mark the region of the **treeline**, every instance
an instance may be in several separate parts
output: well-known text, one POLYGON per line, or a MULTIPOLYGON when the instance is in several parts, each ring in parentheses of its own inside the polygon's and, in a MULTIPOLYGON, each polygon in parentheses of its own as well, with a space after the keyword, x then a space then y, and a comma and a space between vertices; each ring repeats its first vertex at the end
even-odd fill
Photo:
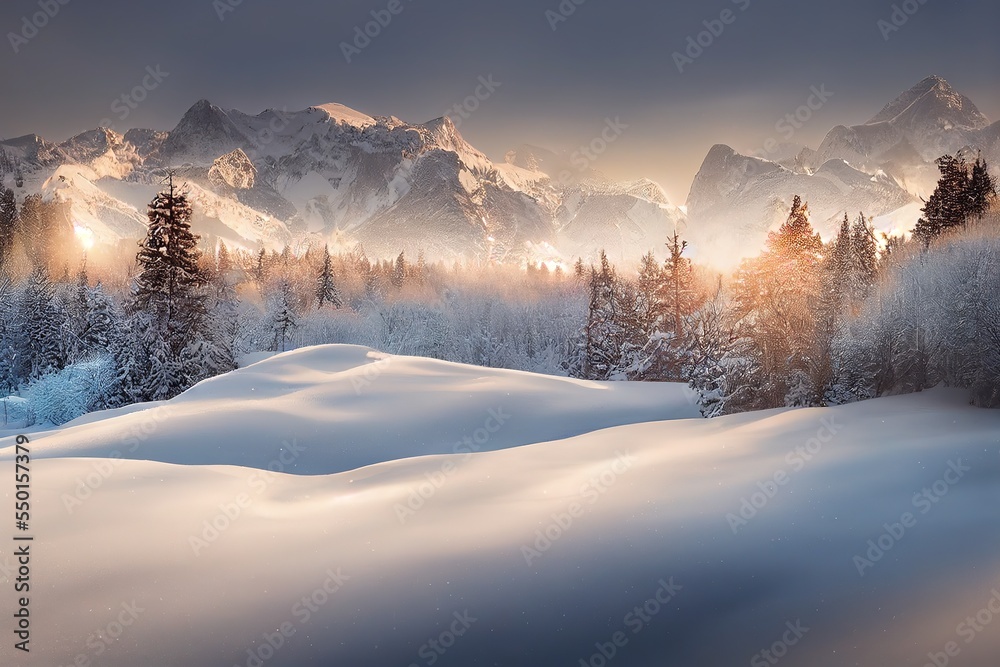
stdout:
POLYGON ((845 217, 837 237, 825 244, 810 225, 807 205, 796 196, 786 223, 770 235, 763 253, 724 276, 685 258, 686 244, 675 234, 667 241, 665 262, 648 253, 635 271, 618 271, 603 254, 593 267, 578 260, 573 268, 446 265, 400 255, 393 261, 371 261, 361 247, 332 255, 327 247, 311 247, 303 253, 230 251, 224 243, 204 248, 189 227, 192 211, 185 195, 170 182, 149 206, 147 234, 127 275, 81 261, 70 271, 72 227, 63 206, 28 197, 19 209, 0 188, 0 384, 7 422, 64 422, 90 411, 173 397, 202 380, 233 369, 248 355, 327 343, 361 344, 388 352, 597 380, 684 381, 697 390, 705 416, 776 407, 826 405, 927 388, 940 383, 971 389, 976 404, 1000 406, 1000 232, 995 211, 996 186, 984 163, 947 157, 938 162, 943 175, 912 240, 877 234, 867 216, 845 217))
POLYGON ((83 261, 73 272, 44 254, 27 255, 21 241, 0 265, 0 393, 7 423, 43 422, 62 423, 91 411, 144 401, 169 399, 203 379, 231 370, 247 355, 327 343, 350 343, 370 346, 392 353, 425 356, 479 365, 564 374, 568 342, 580 324, 587 303, 582 283, 560 269, 433 264, 401 254, 393 261, 371 261, 361 248, 334 255, 325 247, 314 247, 299 256, 290 251, 231 252, 224 243, 212 248, 200 247, 190 228, 191 208, 184 194, 169 183, 149 206, 149 225, 126 281, 118 273, 83 261))
POLYGON ((996 185, 982 159, 972 163, 947 155, 938 161, 942 180, 924 208, 912 240, 877 234, 863 213, 852 221, 846 214, 837 237, 825 245, 810 225, 807 204, 795 197, 787 222, 769 236, 764 252, 744 262, 734 276, 720 277, 713 290, 697 279, 675 235, 669 244, 669 258, 663 267, 645 258, 638 279, 621 279, 605 259, 589 271, 589 318, 577 338, 569 369, 573 375, 588 379, 685 380, 698 392, 705 416, 788 406, 820 406, 924 389, 940 384, 971 389, 975 404, 1000 407, 1000 239, 995 208, 996 185))

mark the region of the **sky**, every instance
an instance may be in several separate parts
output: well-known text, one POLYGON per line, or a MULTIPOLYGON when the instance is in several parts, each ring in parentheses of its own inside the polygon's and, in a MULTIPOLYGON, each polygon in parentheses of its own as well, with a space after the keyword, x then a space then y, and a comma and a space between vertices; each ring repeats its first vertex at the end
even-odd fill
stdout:
POLYGON ((703 158, 714 143, 726 143, 743 152, 759 150, 768 138, 785 139, 775 125, 808 101, 814 86, 830 96, 792 136, 791 141, 816 147, 831 127, 865 122, 901 92, 932 73, 945 77, 993 120, 1000 119, 998 4, 990 1, 952 0, 766 2, 762 0, 661 1, 615 0, 505 0, 501 2, 461 2, 457 0, 174 0, 167 4, 117 0, 4 0, 0 9, 0 77, 5 89, 0 108, 0 136, 10 138, 33 132, 56 142, 106 122, 120 132, 135 126, 170 130, 192 104, 203 97, 222 107, 256 113, 267 108, 295 110, 334 101, 373 115, 392 115, 414 124, 440 117, 480 91, 461 124, 462 135, 496 161, 522 143, 570 152, 600 137, 609 120, 623 128, 591 165, 614 179, 651 178, 662 185, 673 202, 682 204, 703 158), (369 28, 372 38, 356 40, 358 32, 377 19, 369 28), (494 82, 487 90, 480 78, 494 82))

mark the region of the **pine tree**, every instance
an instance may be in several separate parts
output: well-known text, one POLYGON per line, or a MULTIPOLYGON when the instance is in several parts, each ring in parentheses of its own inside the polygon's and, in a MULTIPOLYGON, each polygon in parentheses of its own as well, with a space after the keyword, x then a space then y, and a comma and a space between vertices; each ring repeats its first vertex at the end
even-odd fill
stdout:
POLYGON ((989 211, 997 194, 997 181, 990 175, 987 164, 980 156, 973 165, 968 188, 968 217, 972 219, 980 219, 989 211))
POLYGON ((878 244, 869 220, 860 212, 851 229, 852 271, 853 275, 851 288, 853 298, 857 301, 866 299, 871 293, 878 279, 879 270, 878 244))
POLYGON ((407 265, 404 254, 402 251, 393 264, 391 272, 391 284, 398 289, 402 288, 407 275, 407 265))
POLYGON ((32 380, 57 371, 63 368, 66 360, 63 348, 61 332, 65 316, 56 305, 54 297, 54 288, 44 268, 40 267, 35 269, 25 284, 17 319, 21 325, 21 334, 17 351, 18 362, 15 368, 15 377, 21 381, 32 380))
POLYGON ((315 295, 318 304, 317 308, 320 309, 327 303, 338 309, 343 307, 343 300, 339 290, 334 281, 332 271, 332 262, 328 245, 324 245, 323 262, 321 271, 317 281, 317 286, 315 295))
POLYGON ((652 252, 648 252, 641 260, 639 276, 636 284, 638 300, 638 309, 637 316, 638 322, 644 336, 648 338, 656 332, 661 323, 665 309, 661 296, 663 290, 664 274, 662 269, 652 252))
POLYGON ((286 351, 290 331, 298 326, 298 320, 294 310, 295 298, 291 285, 287 279, 281 278, 277 292, 272 297, 270 311, 271 326, 274 337, 272 350, 282 352, 286 351))
POLYGON ((825 321, 823 310, 821 264, 823 244, 809 222, 807 206, 796 195, 788 219, 779 230, 769 235, 766 251, 759 257, 745 262, 738 273, 735 287, 737 319, 743 323, 740 336, 751 339, 756 349, 752 356, 758 360, 767 381, 756 396, 761 407, 778 407, 801 400, 801 393, 793 396, 791 391, 800 381, 803 372, 810 378, 812 402, 818 403, 829 378, 829 357, 824 353, 828 342, 823 334, 825 321))
POLYGON ((679 238, 679 234, 675 231, 667 245, 669 254, 663 270, 664 279, 659 297, 663 305, 664 315, 670 317, 670 329, 677 341, 683 338, 683 318, 696 310, 698 299, 695 288, 691 261, 683 256, 688 244, 679 238))
POLYGON ((979 159, 972 169, 974 173, 970 176, 970 167, 962 156, 944 155, 936 161, 941 175, 936 188, 922 210, 924 215, 916 224, 913 231, 914 236, 924 244, 925 248, 938 236, 946 230, 962 226, 972 217, 980 217, 988 208, 995 186, 986 169, 986 165, 979 159), (971 183, 974 175, 977 183, 971 183))
POLYGON ((141 383, 147 400, 159 400, 171 398, 190 386, 193 380, 184 369, 193 365, 185 352, 191 342, 203 338, 206 313, 205 276, 199 265, 198 237, 192 233, 190 223, 192 210, 186 196, 175 187, 171 173, 165 190, 158 194, 149 205, 147 233, 137 257, 140 272, 135 282, 133 309, 142 315, 136 319, 150 359, 150 375, 141 383))

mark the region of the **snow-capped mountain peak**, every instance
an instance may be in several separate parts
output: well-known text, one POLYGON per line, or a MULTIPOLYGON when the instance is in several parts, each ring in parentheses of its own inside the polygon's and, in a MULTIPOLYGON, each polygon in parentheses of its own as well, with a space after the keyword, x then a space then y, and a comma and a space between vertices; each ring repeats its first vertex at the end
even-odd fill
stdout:
POLYGON ((945 129, 981 130, 989 125, 989 120, 982 114, 971 100, 957 92, 944 78, 937 76, 932 76, 923 80, 902 94, 883 108, 881 112, 865 124, 892 123, 898 125, 910 125, 917 126, 928 123, 938 124, 945 129))

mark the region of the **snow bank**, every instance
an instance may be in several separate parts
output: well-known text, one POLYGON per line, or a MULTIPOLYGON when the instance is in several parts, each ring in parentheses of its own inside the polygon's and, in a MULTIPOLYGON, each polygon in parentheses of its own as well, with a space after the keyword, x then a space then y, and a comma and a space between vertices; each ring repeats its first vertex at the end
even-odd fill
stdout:
MULTIPOLYGON (((680 419, 595 430, 601 422, 643 420, 659 409, 664 416, 683 416, 688 409, 677 387, 592 384, 404 358, 382 362, 369 350, 334 346, 282 355, 201 385, 166 405, 170 416, 156 423, 156 408, 38 436, 34 466, 33 637, 31 664, 66 665, 82 657, 100 665, 173 664, 213 667, 279 665, 691 665, 772 664, 760 652, 766 649, 790 665, 922 665, 954 641, 963 665, 992 665, 1000 651, 1000 634, 986 624, 977 633, 962 623, 987 607, 1000 582, 1000 413, 969 408, 959 392, 937 391, 833 408, 743 414, 711 421, 680 419), (403 450, 432 452, 485 424, 488 410, 501 407, 511 415, 483 452, 388 460, 403 450), (144 462, 91 459, 119 429, 143 415, 157 427, 139 445, 144 462), (258 469, 265 451, 281 470, 302 473, 337 468, 346 472, 322 476, 272 474, 258 469), (274 440, 293 435, 307 450, 278 449, 274 440), (371 458, 385 462, 349 471, 350 462, 371 458), (172 465, 164 462, 211 463, 226 461, 243 466, 172 465), (584 434, 550 442, 551 434, 576 430, 584 434), (351 378, 370 380, 356 393, 351 378)), ((30 664, 12 653, 9 641, 0 646, 2 664, 30 664)), ((0 615, 10 618, 13 595, 0 596, 0 615)), ((12 459, 9 439, 0 458, 12 459)))
POLYGON ((74 428, 51 432, 35 440, 35 457, 121 457, 191 465, 231 465, 266 469, 280 453, 294 446, 304 451, 283 472, 314 475, 334 473, 401 458, 470 450, 488 451, 566 437, 628 423, 699 416, 692 392, 680 384, 599 383, 470 366, 421 358, 383 355, 364 347, 333 345, 307 348, 279 355, 202 383, 155 410, 113 413, 103 420, 98 413, 74 428))

